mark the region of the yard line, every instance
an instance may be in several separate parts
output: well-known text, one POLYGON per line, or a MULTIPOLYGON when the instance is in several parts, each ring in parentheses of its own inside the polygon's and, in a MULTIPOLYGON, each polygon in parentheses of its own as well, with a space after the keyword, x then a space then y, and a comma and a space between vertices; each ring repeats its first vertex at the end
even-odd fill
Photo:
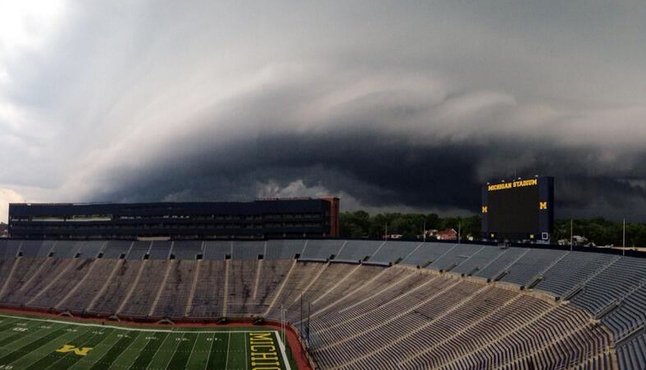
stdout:
MULTIPOLYGON (((200 334, 199 332, 196 332, 197 336, 195 340, 192 348, 188 358, 186 362, 186 364, 187 366, 190 362, 192 356, 194 352, 195 347, 198 341, 200 334)), ((207 366, 208 364, 208 359, 207 361, 207 366)))
MULTIPOLYGON (((160 349, 164 347, 164 343, 171 337, 170 332, 164 339, 155 352, 146 366, 147 367, 152 363, 160 350, 160 349)), ((135 359, 135 363, 137 360, 138 359, 135 359)), ((134 361, 133 364, 134 366, 134 361)))
POLYGON ((245 370, 248 369, 248 362, 247 345, 247 334, 245 333, 243 333, 244 337, 244 341, 245 353, 245 370))
POLYGON ((276 337, 279 344, 280 350, 281 348, 281 353, 286 369, 287 370, 291 370, 291 367, 286 354, 286 350, 285 345, 282 341, 277 331, 274 333, 276 337))
MULTIPOLYGON (((43 336, 38 334, 50 329, 37 328, 38 324, 36 322, 34 325, 26 326, 18 326, 27 329, 22 336, 9 328, 5 329, 1 334, 7 334, 0 337, 2 345, 0 347, 0 359, 12 353, 17 349, 21 348, 23 345, 27 345, 41 338, 43 336), (36 329, 32 334, 31 330, 36 327, 36 329)), ((16 325, 20 323, 14 323, 11 325, 16 325)), ((59 330, 57 328, 53 331, 59 330)))
MULTIPOLYGON (((24 338, 28 338, 33 337, 38 338, 37 334, 41 332, 49 329, 40 328, 36 328, 38 324, 37 323, 33 325, 28 326, 24 326, 18 325, 20 322, 14 322, 10 325, 14 325, 21 327, 27 328, 27 330, 22 338, 17 337, 16 341, 20 340, 24 338), (32 333, 30 330, 34 328, 38 329, 32 333)), ((18 334, 18 331, 14 332, 11 328, 7 328, 2 332, 8 334, 6 338, 4 337, 0 338, 4 341, 8 338, 18 334)), ((13 341, 5 344, 4 348, 8 348, 5 346, 13 343, 13 341)))
POLYGON ((228 335, 227 351, 227 355, 225 363, 225 370, 229 369, 228 368, 228 363, 230 350, 231 336, 231 332, 229 332, 228 335))
MULTIPOLYGON (((180 340, 172 354, 170 356, 168 360, 168 362, 164 368, 167 370, 175 354, 180 347, 182 342, 182 340, 185 336, 185 334, 181 334, 183 335, 180 338, 180 340)), ((153 359, 154 361, 154 358, 153 359)), ((151 362, 152 364, 152 361, 151 362)))
POLYGON ((96 361, 90 362, 92 361, 86 361, 84 364, 82 360, 73 365, 70 369, 87 367, 88 368, 92 368, 90 367, 94 366, 104 358, 119 342, 119 338, 115 335, 118 332, 114 331, 107 335, 105 339, 106 340, 107 340, 113 335, 117 338, 114 343, 104 350, 104 352, 100 354, 100 356, 96 361))
POLYGON ((110 365, 117 363, 120 357, 129 350, 131 346, 135 343, 141 334, 139 333, 137 333, 135 338, 134 336, 133 339, 123 351, 114 359, 110 365))
MULTIPOLYGON (((43 333, 37 336, 34 340, 30 340, 28 344, 21 345, 19 348, 14 348, 13 353, 22 352, 23 354, 17 358, 14 358, 9 364, 15 368, 29 368, 48 355, 57 348, 56 343, 61 342, 67 342, 73 340, 78 337, 77 332, 64 332, 65 328, 66 327, 62 326, 47 333, 43 333), (57 332, 61 332, 61 335, 53 335, 57 332), (67 338, 68 335, 73 335, 74 337, 67 338), (25 350, 26 347, 30 347, 29 350, 25 350), (48 348, 45 352, 41 350, 48 348), (44 340, 44 342, 38 342, 44 340)), ((87 329, 83 334, 89 331, 87 329)))
POLYGON ((215 334, 213 334, 212 337, 211 344, 207 358, 206 364, 205 366, 205 370, 209 369, 208 368, 208 366, 212 352, 212 348, 215 341, 215 334))
MULTIPOLYGON (((66 358, 67 357, 72 355, 72 351, 71 353, 66 354, 59 358, 49 365, 46 369, 50 368, 54 366, 59 362, 66 358)), ((85 336, 85 334, 87 334, 89 330, 80 334, 70 341, 74 342, 85 336)), ((87 342, 93 339, 96 335, 97 334, 92 334, 88 339, 83 342, 87 342)), ((41 358, 39 361, 43 360, 41 358)), ((35 365, 38 361, 34 363, 35 365)))
MULTIPOLYGON (((4 333, 7 329, 10 329, 12 325, 16 325, 14 324, 20 320, 13 318, 12 318, 8 320, 0 320, 0 334, 4 333)), ((0 338, 1 340, 1 335, 0 338)))

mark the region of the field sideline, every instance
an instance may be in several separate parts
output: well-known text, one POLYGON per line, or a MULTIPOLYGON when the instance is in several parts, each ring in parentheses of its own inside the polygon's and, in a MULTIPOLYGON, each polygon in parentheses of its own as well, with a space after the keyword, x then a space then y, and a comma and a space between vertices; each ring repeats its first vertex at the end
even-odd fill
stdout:
POLYGON ((206 369, 241 370, 257 368, 291 370, 297 368, 291 357, 291 352, 284 344, 278 331, 241 328, 207 330, 200 328, 179 328, 171 329, 139 328, 91 323, 83 323, 0 314, 0 370, 39 369, 73 369, 77 370, 88 369, 96 370, 103 369, 206 369))

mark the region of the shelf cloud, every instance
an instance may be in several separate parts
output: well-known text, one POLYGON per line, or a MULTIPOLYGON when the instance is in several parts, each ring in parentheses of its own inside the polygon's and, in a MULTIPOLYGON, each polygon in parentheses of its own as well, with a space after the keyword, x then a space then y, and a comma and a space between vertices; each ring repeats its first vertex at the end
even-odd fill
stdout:
POLYGON ((107 2, 26 1, 23 6, 0 4, 0 195, 0 203, 19 200, 47 202, 245 200, 266 196, 294 196, 341 195, 343 209, 415 210, 467 215, 479 209, 480 186, 485 182, 517 176, 555 175, 558 218, 601 216, 646 221, 646 61, 646 6, 642 1, 534 3, 503 1, 402 3, 391 1, 314 2, 196 1, 186 3, 139 1, 135 3, 107 2))

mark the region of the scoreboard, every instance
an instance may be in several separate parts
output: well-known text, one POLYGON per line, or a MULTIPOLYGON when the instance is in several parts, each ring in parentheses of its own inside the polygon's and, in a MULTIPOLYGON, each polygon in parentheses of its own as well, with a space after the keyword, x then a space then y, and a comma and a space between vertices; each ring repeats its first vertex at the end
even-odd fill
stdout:
POLYGON ((484 239, 517 241, 528 240, 541 240, 548 241, 551 237, 554 221, 553 205, 554 201, 554 177, 537 177, 528 179, 520 179, 486 184, 482 189, 482 231, 484 239))

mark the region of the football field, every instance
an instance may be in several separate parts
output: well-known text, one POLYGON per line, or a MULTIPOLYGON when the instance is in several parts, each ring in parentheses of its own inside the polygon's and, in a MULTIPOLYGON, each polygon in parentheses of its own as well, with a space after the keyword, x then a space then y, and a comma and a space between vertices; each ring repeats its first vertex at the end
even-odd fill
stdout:
POLYGON ((94 369, 229 369, 297 369, 291 358, 291 352, 286 347, 277 331, 257 330, 247 328, 218 330, 193 328, 143 328, 83 323, 0 314, 0 370, 36 369, 40 370, 49 369, 94 369))

